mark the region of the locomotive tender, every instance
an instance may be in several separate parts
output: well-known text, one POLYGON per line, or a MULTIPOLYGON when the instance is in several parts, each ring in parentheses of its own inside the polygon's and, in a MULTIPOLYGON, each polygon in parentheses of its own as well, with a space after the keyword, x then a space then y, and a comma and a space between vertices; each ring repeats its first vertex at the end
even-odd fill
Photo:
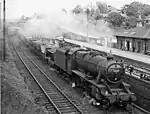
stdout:
MULTIPOLYGON (((130 86, 130 85, 124 82, 123 82, 122 78, 125 74, 125 71, 123 62, 119 61, 115 61, 112 56, 105 55, 97 51, 93 51, 86 49, 84 49, 78 46, 64 45, 63 44, 58 46, 53 49, 53 45, 51 48, 45 49, 44 55, 48 55, 46 57, 49 64, 55 68, 61 73, 65 74, 66 77, 69 78, 72 84, 72 87, 82 88, 83 92, 84 91, 94 99, 94 104, 102 106, 105 108, 108 108, 115 103, 119 105, 120 106, 125 106, 130 103, 136 101, 136 98, 134 94, 129 90, 130 86)), ((34 46, 35 41, 33 44, 32 42, 32 47, 35 47, 34 46)))

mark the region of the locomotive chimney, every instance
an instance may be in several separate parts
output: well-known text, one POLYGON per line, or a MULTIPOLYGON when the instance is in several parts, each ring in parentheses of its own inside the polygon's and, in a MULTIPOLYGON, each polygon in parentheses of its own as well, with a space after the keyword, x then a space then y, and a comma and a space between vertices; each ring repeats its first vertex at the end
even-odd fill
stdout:
POLYGON ((113 60, 112 50, 109 51, 111 52, 107 54, 107 60, 113 60))
POLYGON ((114 59, 112 55, 107 55, 107 60, 113 60, 114 59))

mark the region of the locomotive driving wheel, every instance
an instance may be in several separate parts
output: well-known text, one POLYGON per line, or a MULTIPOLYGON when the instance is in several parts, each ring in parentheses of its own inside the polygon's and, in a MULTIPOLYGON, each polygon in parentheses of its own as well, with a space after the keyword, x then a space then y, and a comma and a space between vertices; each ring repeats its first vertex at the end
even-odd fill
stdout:
POLYGON ((105 99, 103 99, 102 102, 102 107, 107 110, 108 108, 109 110, 111 106, 109 100, 105 99))
POLYGON ((119 100, 118 103, 119 106, 125 108, 126 107, 128 103, 124 102, 121 100, 119 100))

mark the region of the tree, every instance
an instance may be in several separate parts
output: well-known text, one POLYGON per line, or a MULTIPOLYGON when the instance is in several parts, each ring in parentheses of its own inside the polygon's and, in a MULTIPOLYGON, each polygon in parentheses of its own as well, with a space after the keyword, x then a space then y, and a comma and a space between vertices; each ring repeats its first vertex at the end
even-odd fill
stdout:
POLYGON ((125 28, 129 29, 134 28, 136 27, 137 23, 137 18, 133 17, 128 17, 130 18, 126 18, 125 21, 125 28))
MULTIPOLYGON (((121 11, 122 12, 126 12, 126 13, 129 18, 125 20, 125 28, 132 28, 136 27, 137 23, 137 21, 139 18, 144 19, 146 19, 144 18, 150 14, 150 5, 146 4, 143 4, 139 2, 131 2, 133 3, 124 5, 121 11)), ((141 23, 144 24, 144 23, 145 22, 141 23)))
POLYGON ((20 19, 21 20, 25 20, 26 18, 26 16, 22 15, 20 19))
POLYGON ((85 11, 84 11, 86 14, 88 19, 91 17, 89 17, 91 13, 91 12, 90 8, 85 8, 85 11))
POLYGON ((138 11, 143 9, 143 4, 139 2, 134 1, 134 3, 133 1, 130 5, 137 10, 137 13, 138 11))
POLYGON ((89 20, 96 25, 97 21, 98 20, 103 18, 103 17, 102 13, 106 13, 108 11, 107 6, 105 3, 97 2, 97 6, 96 7, 91 4, 93 3, 88 4, 86 7, 84 12, 85 12, 86 15, 87 13, 88 19, 89 20))
POLYGON ((94 17, 96 10, 92 7, 91 6, 90 12, 90 16, 93 17, 94 17))
POLYGON ((72 11, 72 13, 78 14, 82 12, 83 12, 83 7, 82 9, 81 5, 77 5, 72 11))
POLYGON ((127 15, 127 16, 132 17, 133 16, 137 18, 138 18, 138 17, 140 13, 142 18, 143 18, 147 15, 150 14, 150 5, 139 3, 141 2, 131 2, 133 3, 124 5, 121 11, 124 12, 125 11, 127 15))
POLYGON ((127 16, 132 17, 130 16, 138 17, 138 10, 134 7, 131 5, 124 5, 122 9, 122 13, 123 12, 125 11, 127 15, 127 16))
POLYGON ((97 11, 96 9, 94 17, 95 20, 99 20, 99 19, 103 18, 103 16, 98 9, 97 11))
POLYGON ((119 13, 113 12, 109 14, 108 13, 107 21, 111 23, 114 27, 120 27, 122 24, 124 20, 124 16, 123 18, 119 13))
POLYGON ((106 3, 98 2, 96 2, 97 8, 100 12, 101 14, 106 13, 108 12, 108 8, 106 3))
POLYGON ((67 15, 67 12, 65 8, 62 8, 62 12, 66 13, 67 15))
POLYGON ((150 5, 144 4, 144 7, 142 13, 144 16, 148 16, 150 13, 150 5))
POLYGON ((94 19, 95 14, 96 10, 96 9, 92 4, 91 2, 90 4, 86 4, 88 5, 84 8, 84 12, 88 17, 90 19, 94 19))

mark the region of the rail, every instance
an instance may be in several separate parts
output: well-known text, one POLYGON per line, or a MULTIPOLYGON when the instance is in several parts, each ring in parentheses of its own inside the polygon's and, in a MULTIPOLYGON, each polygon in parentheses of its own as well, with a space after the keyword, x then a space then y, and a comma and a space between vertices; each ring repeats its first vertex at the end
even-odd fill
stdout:
POLYGON ((132 65, 133 69, 133 72, 132 70, 130 74, 130 69, 128 68, 131 68, 129 63, 125 63, 126 68, 125 72, 126 70, 126 74, 136 77, 143 80, 147 82, 150 82, 150 71, 146 69, 142 68, 139 66, 132 65))
POLYGON ((25 56, 21 56, 14 45, 13 43, 13 45, 15 50, 18 55, 23 63, 26 67, 29 72, 40 87, 47 97, 52 104, 55 108, 58 114, 69 113, 71 113, 73 109, 74 111, 72 112, 76 112, 80 114, 84 114, 83 113, 69 98, 59 89, 55 83, 51 80, 50 79, 39 67, 21 48, 22 47, 19 47, 21 52, 23 52, 25 56), (42 73, 44 77, 42 78, 43 82, 41 81, 37 78, 38 76, 41 77, 42 73), (49 85, 45 86, 46 80, 48 84, 49 82, 49 85), (33 70, 33 68, 36 68, 34 67, 38 68, 33 70), (40 71, 41 73, 38 72, 40 71), (45 81, 44 79, 45 76, 45 81), (32 66, 31 64, 32 62, 32 66), (35 72, 36 70, 36 74, 35 72), (40 73, 41 75, 39 75, 40 73), (27 60, 28 58, 28 61, 27 60), (27 64, 28 63, 28 66, 27 64))
POLYGON ((133 103, 131 103, 131 105, 145 114, 150 114, 150 112, 144 109, 133 103))

